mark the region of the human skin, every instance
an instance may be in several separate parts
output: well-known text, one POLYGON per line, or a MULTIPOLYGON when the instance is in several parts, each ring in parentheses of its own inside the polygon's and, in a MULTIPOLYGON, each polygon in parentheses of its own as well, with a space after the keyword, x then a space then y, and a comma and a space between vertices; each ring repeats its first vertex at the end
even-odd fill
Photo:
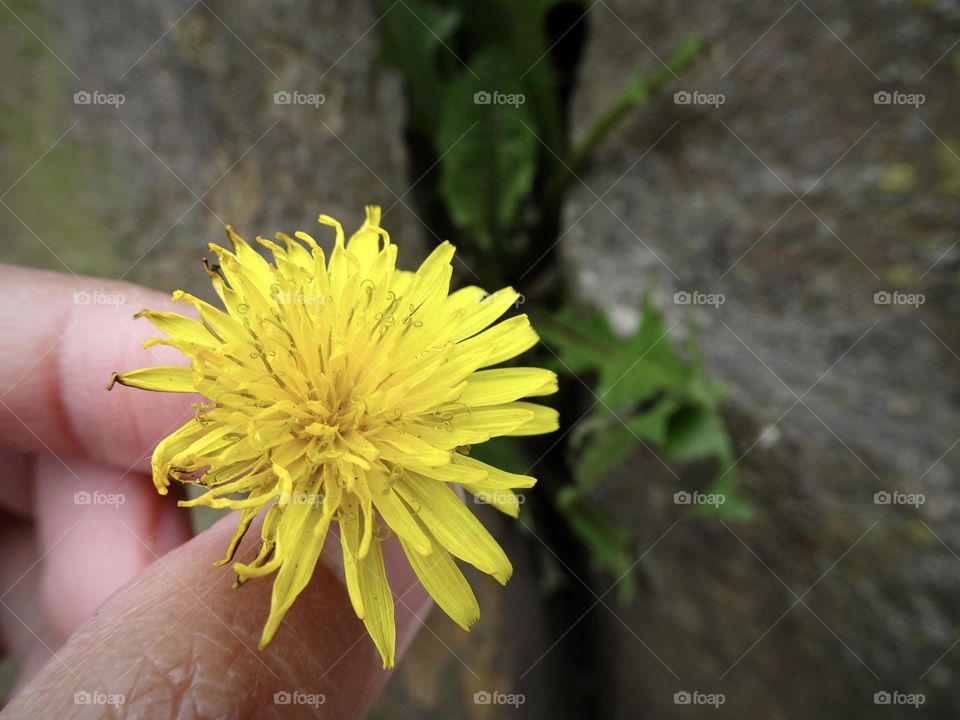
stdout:
MULTIPOLYGON (((255 579, 234 590, 231 567, 212 567, 222 557, 237 521, 233 513, 193 538, 187 510, 177 508, 175 495, 158 496, 149 475, 149 456, 156 442, 191 417, 197 397, 106 387, 112 372, 156 365, 185 364, 185 358, 167 346, 142 349, 143 342, 159 333, 146 321, 131 318, 138 309, 168 309, 190 315, 190 308, 153 291, 130 284, 0 265, 0 543, 0 644, 22 667, 15 692, 0 717, 363 717, 390 677, 351 607, 342 578, 336 537, 331 537, 311 581, 287 615, 273 641, 263 652, 256 648, 270 605, 271 579, 255 579), (74 493, 85 491, 123 497, 122 504, 76 504, 74 493), (117 705, 77 704, 76 692, 124 697, 117 705)), ((384 548, 388 574, 396 600, 398 663, 432 606, 393 539, 384 548)), ((252 526, 237 553, 238 560, 252 558, 259 540, 259 526, 252 526)))

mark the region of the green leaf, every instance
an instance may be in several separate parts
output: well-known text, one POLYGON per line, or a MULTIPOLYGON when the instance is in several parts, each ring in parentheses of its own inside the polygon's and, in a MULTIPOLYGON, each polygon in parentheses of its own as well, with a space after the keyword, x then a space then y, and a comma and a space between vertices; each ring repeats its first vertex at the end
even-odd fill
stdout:
POLYGON ((710 492, 723 494, 727 501, 722 506, 700 505, 696 511, 723 518, 743 519, 749 516, 750 508, 738 495, 732 445, 720 412, 721 387, 708 379, 694 340, 690 340, 687 360, 678 353, 662 315, 648 299, 643 303, 640 326, 630 338, 617 338, 602 313, 594 313, 586 322, 569 308, 537 324, 548 347, 560 357, 559 368, 580 377, 595 378, 596 393, 600 400, 571 433, 570 441, 575 457, 574 467, 577 487, 581 492, 596 486, 630 455, 641 442, 652 442, 666 462, 681 463, 715 459, 719 477, 710 487, 710 492))
POLYGON ((573 531, 588 548, 592 559, 603 569, 618 578, 618 591, 621 601, 627 603, 633 600, 636 589, 632 573, 631 533, 613 522, 604 511, 578 493, 574 487, 567 486, 557 494, 557 505, 573 531))
POLYGON ((600 372, 609 362, 615 362, 618 355, 623 355, 621 360, 627 357, 623 352, 622 341, 614 335, 607 322, 605 315, 597 310, 584 315, 577 312, 571 306, 567 306, 551 317, 538 318, 535 324, 545 345, 560 358, 565 372, 574 374, 600 372))
POLYGON ((464 68, 446 90, 435 148, 440 159, 440 192, 453 220, 460 230, 469 233, 481 250, 490 251, 516 224, 520 205, 531 189, 536 171, 538 147, 536 138, 530 131, 534 123, 525 105, 518 75, 504 51, 493 47, 485 50, 471 62, 471 71, 464 68), (492 102, 495 92, 501 100, 513 98, 516 103, 492 102))
POLYGON ((671 416, 675 411, 678 399, 668 395, 650 409, 640 413, 628 419, 625 423, 635 435, 642 439, 650 441, 658 446, 664 446, 668 441, 671 416))
POLYGON ((571 443, 574 447, 581 446, 575 466, 575 475, 579 486, 585 490, 597 484, 628 457, 643 440, 659 445, 666 442, 670 418, 675 408, 675 401, 669 397, 663 399, 648 410, 626 418, 622 421, 610 413, 603 411, 593 414, 578 425, 571 434, 571 443))
POLYGON ((576 461, 576 480, 583 489, 592 487, 605 477, 626 458, 638 443, 633 434, 626 428, 614 421, 615 426, 609 425, 602 431, 593 433, 576 461))
POLYGON ((622 408, 646 399, 662 389, 683 384, 690 375, 690 367, 677 353, 670 335, 671 327, 667 327, 662 316, 648 297, 643 303, 640 326, 634 335, 626 340, 626 352, 629 359, 629 364, 623 363, 604 375, 598 388, 606 403, 615 408, 622 408))
POLYGON ((662 390, 685 383, 690 375, 690 367, 677 355, 662 317, 650 301, 646 301, 642 310, 640 327, 632 337, 623 339, 615 335, 603 314, 595 311, 587 320, 577 317, 570 309, 558 314, 546 322, 538 322, 538 328, 547 345, 558 354, 569 372, 576 374, 595 373, 597 377, 596 392, 602 405, 616 410, 629 407, 651 398, 662 390))
POLYGON ((670 418, 667 439, 662 448, 664 457, 670 462, 682 463, 695 461, 710 457, 722 457, 729 453, 729 442, 724 424, 714 408, 698 404, 685 406, 670 418))

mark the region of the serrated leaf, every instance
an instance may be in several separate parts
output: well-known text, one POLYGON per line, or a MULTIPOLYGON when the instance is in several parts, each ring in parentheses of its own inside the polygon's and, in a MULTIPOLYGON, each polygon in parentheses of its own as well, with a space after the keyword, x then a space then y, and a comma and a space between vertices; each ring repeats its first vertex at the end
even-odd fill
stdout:
POLYGON ((617 408, 647 398, 658 390, 683 383, 690 374, 690 369, 677 353, 670 335, 672 328, 667 326, 662 315, 648 298, 643 302, 640 325, 634 335, 626 339, 626 352, 632 358, 631 363, 615 378, 611 378, 608 393, 612 405, 617 408))
POLYGON ((618 339, 601 313, 585 321, 568 308, 538 325, 546 345, 560 356, 562 369, 579 377, 596 378, 597 404, 571 433, 571 447, 575 455, 575 477, 581 492, 596 485, 629 456, 641 441, 652 443, 667 462, 677 463, 714 459, 717 463, 719 476, 711 491, 723 493, 728 502, 718 507, 706 505, 701 511, 722 518, 743 519, 749 516, 750 508, 736 493, 737 483, 731 442, 718 408, 723 388, 708 379, 693 340, 688 350, 692 360, 679 356, 661 312, 647 299, 642 308, 640 326, 632 336, 618 339))
POLYGON ((604 570, 619 578, 618 589, 622 602, 631 602, 635 593, 635 583, 630 570, 633 562, 630 550, 631 533, 613 522, 605 512, 583 497, 568 495, 567 502, 558 502, 558 507, 565 517, 572 530, 588 548, 592 559, 604 570))
POLYGON ((634 434, 640 438, 651 442, 658 446, 663 446, 668 439, 670 419, 676 409, 677 401, 675 397, 667 396, 662 399, 653 407, 626 420, 626 424, 634 434))
POLYGON ((518 73, 503 50, 491 46, 471 61, 471 70, 464 69, 447 88, 439 123, 436 152, 440 157, 440 192, 455 224, 463 231, 469 232, 481 250, 488 251, 516 224, 520 204, 532 187, 537 165, 538 143, 532 131, 535 124, 524 104, 518 104, 523 94, 518 73), (495 92, 502 99, 513 97, 517 103, 493 102, 495 92))
POLYGON ((575 473, 578 484, 585 489, 593 486, 605 477, 626 458, 638 443, 636 437, 626 428, 615 422, 615 426, 609 425, 602 431, 594 433, 577 458, 575 473))
POLYGON ((727 455, 729 451, 728 437, 722 420, 714 408, 701 405, 688 405, 677 412, 670 418, 666 443, 663 446, 663 456, 669 461, 678 463, 695 461, 711 457, 722 457, 727 455))
POLYGON ((586 320, 575 317, 570 310, 552 317, 551 322, 538 324, 541 335, 548 346, 560 355, 566 371, 576 374, 595 373, 597 377, 596 393, 602 404, 615 410, 627 408, 649 399, 663 389, 684 383, 690 374, 690 368, 677 354, 661 316, 652 304, 648 302, 644 304, 640 327, 634 335, 625 339, 615 336, 603 313, 595 312, 586 320))
POLYGON ((669 421, 675 407, 674 401, 670 398, 664 398, 650 409, 621 420, 609 413, 597 413, 579 425, 578 430, 586 424, 587 429, 577 439, 582 445, 576 461, 575 474, 578 485, 585 490, 598 483, 620 464, 644 441, 660 445, 667 440, 669 421))

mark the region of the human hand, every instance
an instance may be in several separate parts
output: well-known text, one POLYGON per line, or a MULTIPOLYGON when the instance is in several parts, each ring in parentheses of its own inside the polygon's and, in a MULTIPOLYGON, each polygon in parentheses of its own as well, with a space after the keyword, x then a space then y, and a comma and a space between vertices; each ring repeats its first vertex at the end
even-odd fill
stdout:
MULTIPOLYGON (((256 646, 270 603, 271 583, 253 581, 234 591, 231 567, 211 567, 220 559, 237 522, 232 515, 192 539, 188 511, 176 507, 174 496, 158 496, 149 477, 149 457, 155 443, 190 417, 195 397, 144 393, 120 387, 108 395, 105 388, 112 371, 155 365, 183 364, 182 355, 162 345, 142 350, 142 343, 156 334, 150 323, 133 321, 132 314, 141 308, 174 309, 164 296, 137 286, 0 265, 0 505, 3 560, 0 564, 0 643, 21 665, 16 689, 1 717, 183 717, 359 717, 365 714, 390 676, 351 607, 338 564, 339 548, 326 550, 310 584, 296 602, 271 644, 262 652, 256 646)), ((397 593, 397 659, 401 658, 432 605, 393 539, 384 546, 388 576, 397 593)), ((260 529, 254 525, 237 553, 240 560, 255 555, 260 529)))

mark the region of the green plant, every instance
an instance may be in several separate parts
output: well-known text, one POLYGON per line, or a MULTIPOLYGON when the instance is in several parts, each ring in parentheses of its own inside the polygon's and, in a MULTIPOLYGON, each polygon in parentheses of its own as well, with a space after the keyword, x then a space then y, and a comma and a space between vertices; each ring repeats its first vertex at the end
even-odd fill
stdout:
MULTIPOLYGON (((633 561, 630 551, 631 533, 616 524, 590 499, 590 492, 642 445, 650 443, 667 463, 682 463, 710 460, 720 469, 717 477, 706 489, 707 493, 723 497, 722 504, 695 505, 695 512, 738 520, 750 517, 750 508, 736 491, 735 462, 731 442, 719 411, 724 390, 707 376, 692 338, 684 358, 668 339, 669 331, 661 314, 649 299, 643 303, 639 328, 627 339, 616 336, 603 314, 594 310, 587 318, 568 306, 549 320, 537 319, 542 336, 558 354, 557 369, 571 376, 596 378, 591 407, 570 433, 568 442, 574 481, 557 493, 557 506, 598 563, 618 577, 626 574, 633 561)), ((622 597, 629 600, 634 590, 629 575, 619 586, 622 597)))
MULTIPOLYGON (((538 318, 544 339, 560 360, 543 353, 561 372, 597 379, 593 391, 599 400, 553 452, 567 464, 570 480, 551 496, 556 509, 596 563, 620 576, 630 565, 631 533, 615 524, 591 498, 591 492, 642 443, 651 443, 670 464, 712 459, 719 477, 708 490, 724 494, 728 501, 713 511, 726 517, 746 518, 749 508, 735 493, 736 478, 731 444, 719 411, 722 392, 706 375, 693 342, 682 354, 667 335, 662 316, 650 301, 644 303, 639 331, 628 339, 616 338, 603 314, 572 306, 551 261, 565 188, 615 127, 694 61, 704 49, 698 38, 688 38, 661 68, 635 72, 616 101, 577 144, 570 139, 565 118, 565 89, 573 81, 573 69, 557 61, 557 45, 578 23, 586 3, 551 0, 404 0, 400 3, 384 0, 382 60, 402 74, 409 99, 409 136, 413 153, 427 170, 424 181, 431 219, 455 234, 471 265, 485 282, 509 283, 516 267, 527 267, 544 255, 549 258, 523 285, 530 305, 554 308, 548 317, 538 318), (548 32, 549 18, 576 9, 565 31, 548 32), (494 92, 505 102, 489 102, 494 92)), ((571 380, 560 402, 576 398, 577 383, 571 380)), ((632 586, 628 578, 621 586, 627 596, 632 586)))

